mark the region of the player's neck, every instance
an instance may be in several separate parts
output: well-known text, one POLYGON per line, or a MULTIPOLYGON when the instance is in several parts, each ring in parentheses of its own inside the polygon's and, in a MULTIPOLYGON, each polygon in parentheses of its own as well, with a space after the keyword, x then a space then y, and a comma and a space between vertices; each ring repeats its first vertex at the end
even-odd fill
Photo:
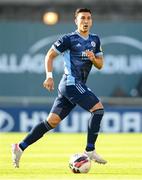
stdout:
POLYGON ((76 31, 82 36, 86 38, 87 36, 88 38, 89 32, 89 31, 84 32, 79 30, 76 31))

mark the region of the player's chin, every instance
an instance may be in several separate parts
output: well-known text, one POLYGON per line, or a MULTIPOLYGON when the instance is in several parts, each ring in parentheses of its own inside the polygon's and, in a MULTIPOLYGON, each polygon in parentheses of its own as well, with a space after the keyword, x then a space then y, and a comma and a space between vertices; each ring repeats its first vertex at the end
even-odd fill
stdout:
POLYGON ((88 28, 84 28, 83 31, 85 33, 89 32, 89 29, 88 28))
POLYGON ((88 26, 84 26, 83 29, 84 32, 88 32, 90 28, 88 26))

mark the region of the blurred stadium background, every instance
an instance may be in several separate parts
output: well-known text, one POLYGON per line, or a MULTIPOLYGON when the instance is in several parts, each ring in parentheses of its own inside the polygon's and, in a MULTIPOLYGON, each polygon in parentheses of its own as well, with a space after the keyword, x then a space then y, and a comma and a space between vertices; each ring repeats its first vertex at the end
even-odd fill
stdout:
MULTIPOLYGON (((123 132, 142 132, 142 0, 81 0, 79 1, 73 0, 0 0, 0 132, 14 132, 12 131, 24 132, 28 131, 37 123, 47 117, 57 92, 55 90, 51 93, 47 92, 42 86, 45 77, 44 68, 44 58, 47 51, 53 42, 61 35, 75 30, 74 17, 74 12, 77 7, 87 7, 91 9, 93 13, 94 23, 92 30, 93 33, 97 33, 101 39, 104 52, 105 62, 105 66, 100 72, 94 69, 92 71, 87 84, 101 99, 104 104, 106 112, 102 124, 102 132, 114 133, 123 132)), ((89 114, 81 109, 77 107, 70 115, 55 131, 60 132, 85 132, 87 127, 86 125, 89 114)), ((63 72, 63 62, 60 57, 54 63, 54 74, 56 89, 63 72)))

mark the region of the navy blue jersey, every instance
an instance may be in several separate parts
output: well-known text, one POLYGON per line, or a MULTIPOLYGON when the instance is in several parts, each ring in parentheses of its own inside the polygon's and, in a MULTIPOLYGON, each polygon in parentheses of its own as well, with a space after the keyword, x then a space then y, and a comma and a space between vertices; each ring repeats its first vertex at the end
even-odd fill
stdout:
POLYGON ((96 57, 97 56, 102 56, 103 54, 101 49, 100 40, 98 36, 94 34, 89 34, 86 38, 82 36, 76 31, 75 32, 68 34, 65 35, 55 42, 53 46, 52 47, 58 54, 62 53, 62 54, 64 58, 64 73, 65 75, 63 76, 62 83, 64 80, 66 86, 67 85, 75 85, 76 83, 85 84, 89 73, 91 69, 92 65, 92 63, 88 57, 87 57, 85 52, 86 50, 93 51, 96 57))

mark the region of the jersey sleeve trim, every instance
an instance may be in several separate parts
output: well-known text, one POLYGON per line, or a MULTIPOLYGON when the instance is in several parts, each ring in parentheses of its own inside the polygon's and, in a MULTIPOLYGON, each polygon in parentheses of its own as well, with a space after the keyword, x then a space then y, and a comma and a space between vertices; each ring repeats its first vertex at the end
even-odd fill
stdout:
POLYGON ((103 56, 103 52, 99 52, 94 55, 96 56, 103 56))
POLYGON ((52 45, 52 49, 59 54, 61 54, 61 52, 59 50, 58 51, 54 45, 52 45))

